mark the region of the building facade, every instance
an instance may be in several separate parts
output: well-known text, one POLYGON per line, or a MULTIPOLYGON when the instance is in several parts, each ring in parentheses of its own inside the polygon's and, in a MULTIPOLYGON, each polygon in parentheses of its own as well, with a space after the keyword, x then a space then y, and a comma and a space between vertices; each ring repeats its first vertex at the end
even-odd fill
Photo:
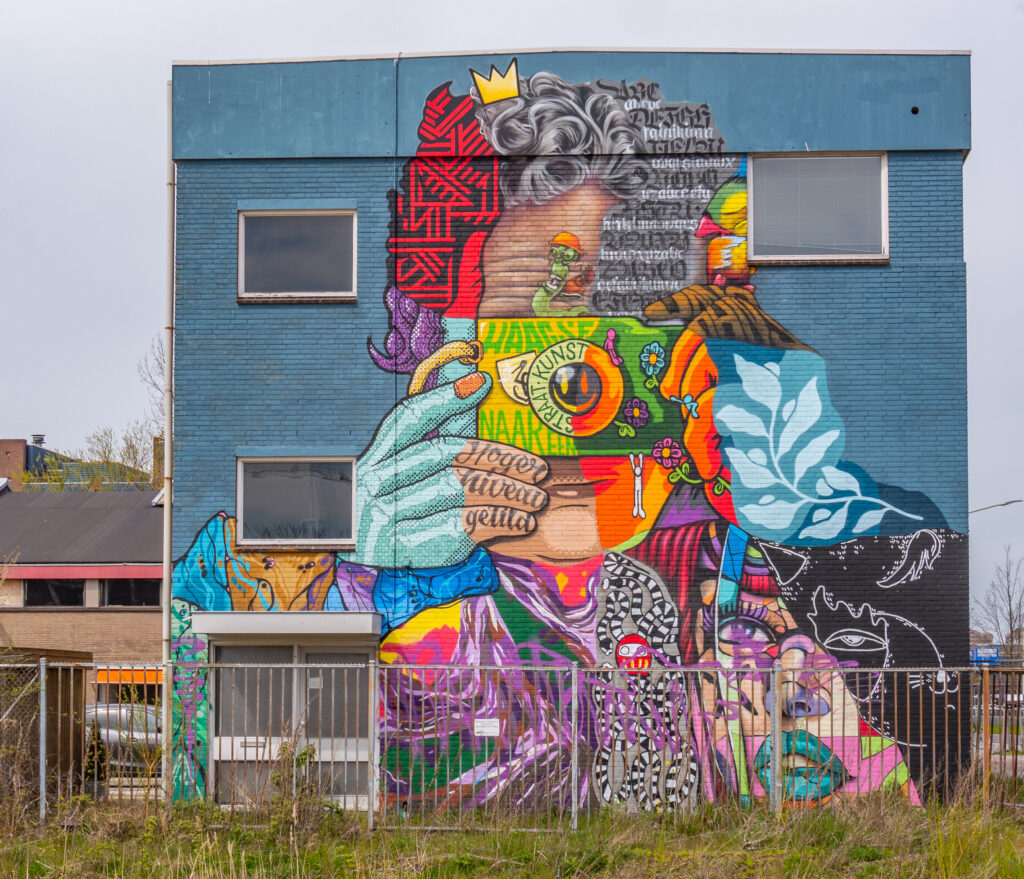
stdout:
POLYGON ((160 599, 162 507, 156 503, 157 491, 92 492, 88 491, 0 491, 0 650, 85 651, 98 663, 101 682, 106 673, 102 666, 160 661, 160 599))
MULTIPOLYGON (((566 782, 565 741, 552 732, 539 757, 522 717, 561 712, 566 702, 541 688, 522 703, 509 682, 523 666, 598 669, 708 668, 703 685, 647 692, 645 708, 684 733, 687 794, 764 796, 757 767, 767 735, 768 695, 760 683, 740 692, 728 669, 828 669, 785 695, 783 737, 829 750, 844 772, 799 783, 804 800, 891 786, 915 796, 905 765, 935 746, 933 724, 920 721, 912 738, 891 729, 892 707, 904 694, 852 681, 850 669, 961 666, 967 659, 966 283, 962 247, 962 165, 971 144, 968 55, 568 51, 564 52, 175 66, 173 76, 173 154, 176 177, 173 644, 175 661, 326 662, 361 656, 392 664, 498 670, 428 699, 412 714, 383 698, 386 728, 408 732, 403 752, 382 753, 382 796, 412 801, 426 792, 401 786, 387 768, 456 753, 459 770, 437 784, 451 793, 475 775, 496 778, 492 791, 519 789, 524 772, 566 782), (495 711, 494 750, 469 745, 475 711, 495 711), (723 691, 743 707, 723 716, 723 691), (497 770, 503 749, 522 761, 497 770)), ((641 761, 642 740, 591 725, 582 705, 580 796, 641 804, 681 796, 682 782, 641 761)), ((179 792, 210 790, 217 782, 207 681, 199 671, 177 674, 174 773, 179 792)), ((957 675, 936 670, 913 684, 930 699, 956 691, 957 675)))

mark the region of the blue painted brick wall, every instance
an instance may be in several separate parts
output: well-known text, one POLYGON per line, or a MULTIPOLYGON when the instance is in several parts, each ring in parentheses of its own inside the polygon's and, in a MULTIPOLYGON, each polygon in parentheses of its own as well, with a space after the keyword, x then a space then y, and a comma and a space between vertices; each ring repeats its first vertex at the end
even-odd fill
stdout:
POLYGON ((891 152, 888 157, 889 191, 890 264, 886 266, 776 266, 759 268, 753 278, 759 299, 767 312, 826 357, 830 393, 847 427, 845 458, 862 464, 876 480, 927 494, 945 514, 952 528, 967 530, 967 477, 966 278, 962 247, 962 155, 952 152, 891 152))
MULTIPOLYGON (((404 394, 406 379, 374 368, 365 350, 368 336, 381 345, 388 326, 382 298, 386 283, 387 191, 395 186, 396 163, 389 159, 293 160, 180 161, 178 168, 177 354, 175 432, 175 555, 181 554, 210 514, 234 510, 235 447, 246 445, 314 445, 361 452, 382 415, 404 394), (310 199, 350 199, 358 208, 358 300, 351 304, 240 305, 236 301, 237 207, 245 199, 310 199)), ((753 278, 766 311, 826 356, 832 397, 847 426, 846 458, 860 463, 875 479, 928 494, 957 530, 966 530, 966 351, 965 270, 962 254, 962 158, 953 151, 889 154, 890 266, 762 266, 753 278)))
POLYGON ((382 301, 386 283, 387 191, 395 186, 395 163, 389 160, 350 159, 346 160, 251 160, 179 162, 177 192, 177 259, 174 555, 180 555, 210 516, 221 509, 233 514, 235 503, 235 448, 246 445, 327 445, 356 454, 364 448, 380 417, 404 391, 406 379, 376 369, 367 355, 367 337, 382 345, 388 318, 382 301), (358 211, 358 297, 355 303, 307 304, 237 304, 237 202, 248 199, 308 199, 312 198, 354 200, 358 211))

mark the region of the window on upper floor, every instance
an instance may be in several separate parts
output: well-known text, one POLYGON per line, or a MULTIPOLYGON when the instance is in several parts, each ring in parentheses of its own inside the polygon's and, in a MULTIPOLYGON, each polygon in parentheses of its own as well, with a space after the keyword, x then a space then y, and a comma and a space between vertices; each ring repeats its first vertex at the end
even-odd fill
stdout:
POLYGON ((85 580, 36 579, 24 581, 24 607, 53 607, 70 606, 79 607, 84 606, 84 592, 85 580))
POLYGON ((151 578, 120 578, 118 579, 108 579, 103 582, 102 598, 104 606, 160 606, 161 579, 151 578))
POLYGON ((239 211, 238 246, 238 297, 240 301, 352 301, 356 294, 356 212, 351 210, 259 211, 239 211))
POLYGON ((352 548, 354 544, 355 493, 354 489, 355 463, 353 458, 279 458, 239 459, 237 475, 237 526, 240 545, 352 548))
POLYGON ((749 258, 754 262, 771 263, 836 262, 883 262, 888 260, 888 216, 887 161, 885 154, 867 155, 798 155, 753 157, 750 162, 749 184, 751 209, 749 258))

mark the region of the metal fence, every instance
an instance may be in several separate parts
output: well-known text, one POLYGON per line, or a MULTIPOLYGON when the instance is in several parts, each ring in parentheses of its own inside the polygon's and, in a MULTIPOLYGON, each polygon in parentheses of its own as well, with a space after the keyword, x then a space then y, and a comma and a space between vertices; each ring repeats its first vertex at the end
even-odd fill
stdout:
POLYGON ((365 813, 369 825, 431 828, 509 826, 539 830, 575 827, 579 820, 603 809, 682 811, 710 802, 784 809, 887 793, 914 803, 949 797, 971 782, 992 803, 1016 805, 1024 763, 1024 669, 699 668, 538 666, 453 667, 362 664, 251 665, 194 663, 169 666, 177 691, 172 734, 173 777, 163 778, 159 667, 41 663, 0 666, 0 804, 16 802, 44 818, 49 805, 71 795, 155 804, 169 787, 175 799, 208 799, 227 809, 258 815, 279 800, 293 798, 365 813))

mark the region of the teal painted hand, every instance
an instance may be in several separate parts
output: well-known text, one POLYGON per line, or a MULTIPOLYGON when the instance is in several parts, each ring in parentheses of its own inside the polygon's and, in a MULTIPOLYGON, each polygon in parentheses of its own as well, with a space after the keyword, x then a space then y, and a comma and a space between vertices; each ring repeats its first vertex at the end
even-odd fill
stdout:
POLYGON ((543 459, 511 446, 447 434, 451 424, 480 404, 490 390, 491 378, 483 373, 473 373, 457 381, 400 401, 380 424, 373 439, 357 462, 357 512, 356 547, 351 560, 379 568, 434 568, 462 563, 480 544, 492 539, 527 535, 537 526, 533 514, 545 506, 549 497, 537 484, 546 477, 548 468, 543 459), (436 430, 437 437, 423 438, 436 430))

